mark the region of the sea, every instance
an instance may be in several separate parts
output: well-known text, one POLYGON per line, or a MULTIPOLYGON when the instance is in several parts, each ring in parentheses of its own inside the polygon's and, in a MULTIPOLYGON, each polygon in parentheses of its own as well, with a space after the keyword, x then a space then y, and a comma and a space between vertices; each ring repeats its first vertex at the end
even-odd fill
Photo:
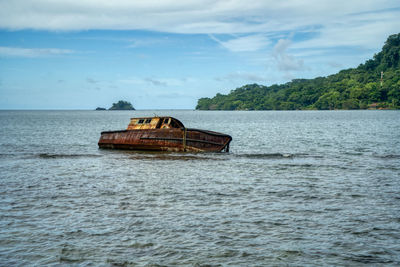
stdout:
POLYGON ((0 111, 0 266, 400 266, 400 111, 382 110, 347 111, 204 111, 182 110, 96 111, 0 111), (131 117, 151 116, 174 116, 189 127, 216 131, 232 135, 230 153, 165 153, 106 150, 99 149, 97 144, 101 131, 126 129, 131 117))

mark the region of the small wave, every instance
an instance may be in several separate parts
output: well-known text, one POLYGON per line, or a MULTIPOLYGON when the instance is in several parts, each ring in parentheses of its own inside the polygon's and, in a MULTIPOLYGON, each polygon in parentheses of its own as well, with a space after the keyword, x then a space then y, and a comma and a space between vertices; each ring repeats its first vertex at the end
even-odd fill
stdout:
POLYGON ((83 249, 75 248, 77 247, 72 247, 68 245, 64 245, 62 249, 61 250, 59 259, 61 264, 63 262, 71 264, 85 261, 87 258, 89 253, 83 249))
POLYGON ((247 158, 254 159, 266 159, 283 158, 292 158, 296 156, 294 154, 284 153, 255 153, 253 154, 237 154, 234 156, 247 158))
POLYGON ((229 258, 234 257, 238 255, 240 255, 240 251, 229 249, 230 250, 223 251, 215 255, 214 257, 219 258, 229 258))
POLYGON ((68 158, 74 158, 91 157, 101 157, 101 155, 91 154, 61 154, 45 153, 41 153, 36 155, 40 158, 47 159, 68 158))
POLYGON ((91 154, 67 154, 47 153, 0 153, 0 158, 20 158, 24 159, 37 158, 47 159, 66 158, 75 158, 94 157, 101 157, 101 155, 91 154))
POLYGON ((317 165, 305 163, 306 164, 280 164, 276 166, 284 167, 286 169, 288 167, 297 167, 306 168, 319 167, 323 165, 317 165))
POLYGON ((392 260, 383 258, 376 255, 370 255, 373 254, 379 254, 377 253, 370 253, 370 254, 363 255, 365 254, 352 254, 345 256, 345 258, 354 262, 357 262, 365 264, 384 263, 389 263, 393 262, 392 260))
POLYGON ((139 155, 131 156, 130 159, 139 160, 147 160, 145 159, 152 160, 158 160, 177 161, 183 161, 202 160, 221 160, 220 158, 214 157, 203 156, 189 155, 179 155, 165 154, 161 154, 159 155, 139 155))
POLYGON ((134 266, 138 265, 136 263, 131 261, 120 259, 107 259, 107 263, 108 263, 112 266, 121 267, 134 266))
POLYGON ((155 245, 152 243, 139 243, 137 242, 132 244, 131 243, 130 247, 139 249, 143 249, 152 247, 155 245))
POLYGON ((386 159, 400 159, 400 155, 396 154, 392 154, 380 155, 375 154, 374 156, 375 158, 386 159))

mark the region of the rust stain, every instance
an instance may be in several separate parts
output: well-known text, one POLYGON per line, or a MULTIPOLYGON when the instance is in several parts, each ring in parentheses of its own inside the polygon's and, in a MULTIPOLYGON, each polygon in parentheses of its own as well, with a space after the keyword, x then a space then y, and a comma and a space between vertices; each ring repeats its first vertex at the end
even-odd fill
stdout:
POLYGON ((100 148, 139 150, 161 151, 182 152, 201 152, 206 151, 215 152, 224 151, 229 152, 229 147, 232 137, 228 135, 216 132, 205 130, 187 128, 178 120, 172 117, 147 117, 145 118, 132 118, 128 126, 127 130, 102 132, 98 144, 100 148))

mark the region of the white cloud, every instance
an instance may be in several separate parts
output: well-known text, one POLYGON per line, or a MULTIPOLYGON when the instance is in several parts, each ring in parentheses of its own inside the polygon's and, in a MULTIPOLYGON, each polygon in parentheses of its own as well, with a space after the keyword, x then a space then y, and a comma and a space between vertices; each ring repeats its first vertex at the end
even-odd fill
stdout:
POLYGON ((96 84, 100 82, 90 77, 87 77, 86 80, 87 83, 92 84, 96 84))
POLYGON ((146 37, 148 38, 140 38, 142 39, 137 38, 128 40, 125 41, 129 43, 130 44, 126 47, 131 48, 146 47, 156 45, 162 45, 167 43, 171 41, 166 38, 167 37, 161 38, 150 38, 146 37))
POLYGON ((178 98, 181 99, 179 98, 189 99, 193 98, 193 96, 188 94, 185 94, 177 92, 170 92, 166 94, 160 94, 156 95, 157 98, 161 98, 165 99, 165 98, 174 100, 178 98))
MULTIPOLYGON (((348 14, 332 18, 326 21, 322 24, 322 28, 317 31, 319 34, 314 38, 293 44, 293 48, 300 49, 322 49, 343 46, 361 47, 365 49, 380 49, 387 37, 391 34, 398 33, 400 28, 400 9, 392 9, 378 10, 370 12, 352 14, 348 14)), ((383 4, 376 8, 385 7, 385 5, 383 4)))
MULTIPOLYGON (((359 46, 367 48, 376 48, 382 46, 382 41, 390 34, 397 33, 400 28, 400 12, 398 0, 339 0, 335 1, 321 0, 288 0, 284 1, 268 0, 254 0, 250 3, 240 0, 188 0, 184 1, 168 0, 152 0, 142 1, 120 0, 111 1, 107 0, 60 0, 56 1, 46 0, 0 0, 0 29, 18 30, 23 29, 54 30, 54 31, 71 30, 105 29, 118 30, 147 30, 161 32, 188 34, 211 34, 215 37, 219 34, 235 34, 240 36, 227 40, 214 39, 227 49, 234 52, 257 51, 269 44, 271 35, 275 37, 281 33, 294 33, 308 29, 315 33, 313 37, 300 43, 294 40, 293 48, 327 47, 344 46, 359 46)), ((133 40, 131 47, 144 46, 150 40, 133 40)), ((16 54, 29 54, 34 52, 14 50, 16 54)), ((13 53, 11 50, 3 53, 13 53)))
POLYGON ((217 77, 216 76, 215 80, 220 81, 233 81, 242 80, 254 82, 264 82, 266 81, 266 77, 253 73, 238 71, 236 72, 230 73, 226 75, 217 77))
MULTIPOLYGON (((284 1, 266 0, 254 0, 250 3, 239 0, 188 0, 184 1, 168 0, 153 0, 141 1, 119 0, 112 1, 106 0, 18 0, 8 1, 2 0, 0 4, 0 28, 15 29, 74 30, 99 29, 143 29, 166 32, 187 33, 248 33, 287 30, 292 30, 310 25, 322 25, 337 18, 344 18, 355 11, 365 16, 374 15, 374 10, 398 8, 398 0, 353 0, 321 1, 313 0, 288 0, 284 1)), ((399 13, 394 10, 389 13, 399 13)))
POLYGON ((178 86, 180 86, 186 83, 191 81, 191 79, 185 78, 161 78, 147 77, 143 78, 135 77, 131 77, 126 79, 121 79, 117 82, 128 84, 145 85, 151 85, 157 87, 178 86))
POLYGON ((166 81, 164 80, 163 80, 152 78, 146 77, 148 78, 144 78, 144 81, 149 83, 155 86, 166 86, 168 85, 166 81))
POLYGON ((278 66, 279 69, 285 71, 303 70, 304 68, 304 64, 303 60, 299 59, 297 59, 293 56, 288 54, 287 50, 289 46, 292 42, 290 40, 286 39, 280 39, 276 45, 275 46, 273 51, 273 55, 277 62, 278 66))
POLYGON ((233 52, 244 52, 261 50, 270 44, 269 40, 266 36, 259 34, 255 35, 253 35, 235 38, 236 39, 231 39, 227 41, 222 41, 212 35, 210 35, 211 38, 217 42, 222 46, 227 49, 233 52))
POLYGON ((73 52, 75 51, 66 49, 46 48, 28 48, 8 47, 0 46, 0 56, 13 57, 37 57, 48 56, 61 55, 70 54, 75 53, 73 52))

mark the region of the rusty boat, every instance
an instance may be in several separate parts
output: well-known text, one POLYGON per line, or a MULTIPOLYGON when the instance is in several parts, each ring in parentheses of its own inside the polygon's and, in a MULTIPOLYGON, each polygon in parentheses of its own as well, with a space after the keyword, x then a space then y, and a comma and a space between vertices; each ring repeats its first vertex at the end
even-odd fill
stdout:
POLYGON ((212 131, 190 128, 186 128, 178 119, 171 117, 143 117, 141 118, 131 118, 130 122, 126 130, 110 131, 106 131, 102 132, 98 143, 99 148, 135 150, 154 151, 183 152, 229 152, 229 145, 232 139, 230 135, 212 131))

